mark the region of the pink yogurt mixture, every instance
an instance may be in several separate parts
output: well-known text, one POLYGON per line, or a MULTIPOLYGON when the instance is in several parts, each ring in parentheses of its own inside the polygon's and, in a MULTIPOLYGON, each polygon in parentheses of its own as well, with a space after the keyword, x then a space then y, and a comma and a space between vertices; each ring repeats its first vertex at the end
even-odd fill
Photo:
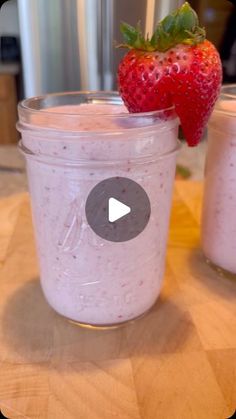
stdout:
POLYGON ((49 304, 59 313, 78 322, 98 325, 115 324, 137 317, 149 309, 158 297, 162 283, 165 261, 166 246, 172 191, 176 161, 176 153, 167 154, 176 148, 178 120, 158 121, 150 126, 131 129, 127 121, 103 117, 104 112, 114 115, 125 110, 119 105, 90 104, 68 107, 52 108, 44 112, 36 113, 34 123, 42 127, 37 131, 23 131, 22 136, 23 145, 38 156, 26 158, 37 246, 40 265, 42 287, 49 304), (100 181, 113 176, 127 177, 139 183, 148 194, 151 204, 151 216, 148 224, 142 233, 130 241, 117 243, 104 240, 95 234, 87 223, 85 212, 85 203, 91 189, 100 181), (65 112, 86 115, 65 126, 58 113, 65 112), (54 132, 44 128, 47 124, 48 112, 55 112, 57 131, 54 132), (151 163, 153 157, 164 153, 163 157, 151 163), (87 160, 79 165, 78 159, 87 160))
POLYGON ((217 106, 217 110, 213 112, 209 126, 208 139, 208 150, 206 164, 206 172, 202 220, 202 244, 204 253, 209 260, 218 266, 232 273, 236 273, 236 116, 236 101, 232 100, 231 101, 221 100, 217 106))

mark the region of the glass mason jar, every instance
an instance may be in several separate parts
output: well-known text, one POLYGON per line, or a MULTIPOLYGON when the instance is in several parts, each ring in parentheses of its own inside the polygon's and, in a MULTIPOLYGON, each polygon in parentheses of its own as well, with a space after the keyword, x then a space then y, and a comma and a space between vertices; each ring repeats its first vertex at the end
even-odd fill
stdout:
POLYGON ((205 170, 204 194, 202 216, 202 245, 203 251, 208 263, 214 268, 224 275, 234 277, 236 274, 236 85, 224 85, 222 89, 220 97, 216 104, 209 123, 208 132, 208 147, 205 170))
POLYGON ((176 164, 178 120, 173 109, 139 114, 128 114, 117 93, 109 92, 71 92, 27 99, 20 103, 18 129, 21 133, 22 138, 19 146, 27 161, 27 170, 42 289, 49 304, 61 315, 80 324, 97 327, 114 326, 140 316, 152 307, 159 294, 163 277, 172 190, 176 164), (93 230, 88 222, 85 209, 88 197, 93 189, 102 181, 120 177, 136 182, 147 194, 151 209, 150 218, 142 232, 129 240, 112 241, 102 237, 93 230))

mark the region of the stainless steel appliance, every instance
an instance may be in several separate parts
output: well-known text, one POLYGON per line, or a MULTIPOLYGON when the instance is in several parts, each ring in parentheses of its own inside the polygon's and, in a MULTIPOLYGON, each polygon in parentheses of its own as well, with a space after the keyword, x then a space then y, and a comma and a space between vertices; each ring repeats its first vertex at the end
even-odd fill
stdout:
POLYGON ((101 89, 105 90, 116 89, 116 74, 118 62, 125 51, 114 48, 114 41, 121 41, 119 26, 121 19, 135 25, 140 19, 145 32, 152 32, 155 23, 169 12, 180 5, 184 1, 174 0, 51 0, 18 0, 21 47, 25 95, 27 97, 50 92, 70 90, 92 90, 101 89))

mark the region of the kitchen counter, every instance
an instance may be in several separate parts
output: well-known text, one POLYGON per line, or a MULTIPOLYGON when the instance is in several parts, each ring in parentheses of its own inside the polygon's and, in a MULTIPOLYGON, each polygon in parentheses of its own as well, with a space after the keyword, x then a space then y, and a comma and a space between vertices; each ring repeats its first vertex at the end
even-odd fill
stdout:
POLYGON ((25 191, 27 190, 27 182, 25 168, 25 162, 23 157, 18 150, 16 145, 0 145, 0 198, 6 196, 25 191))
POLYGON ((151 311, 141 319, 115 330, 97 331, 80 328, 57 315, 46 303, 40 288, 33 236, 28 194, 20 193, 0 199, 0 357, 1 369, 0 392, 0 407, 4 415, 10 418, 73 419, 225 419, 232 416, 236 406, 236 282, 217 275, 205 262, 200 249, 199 229, 202 193, 202 182, 176 181, 171 220, 164 285, 159 299, 151 311))

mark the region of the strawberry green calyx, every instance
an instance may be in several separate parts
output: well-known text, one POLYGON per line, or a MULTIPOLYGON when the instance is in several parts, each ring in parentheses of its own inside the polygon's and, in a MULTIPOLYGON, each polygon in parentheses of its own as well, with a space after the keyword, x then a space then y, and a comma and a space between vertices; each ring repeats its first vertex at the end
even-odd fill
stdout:
POLYGON ((204 28, 199 27, 199 23, 197 14, 191 7, 187 1, 182 6, 174 11, 159 22, 151 38, 147 35, 146 39, 142 34, 139 22, 135 29, 135 27, 133 27, 124 22, 121 23, 120 29, 124 38, 124 43, 118 46, 145 51, 157 51, 164 52, 171 48, 175 47, 178 44, 196 45, 205 40, 205 32, 204 28))

